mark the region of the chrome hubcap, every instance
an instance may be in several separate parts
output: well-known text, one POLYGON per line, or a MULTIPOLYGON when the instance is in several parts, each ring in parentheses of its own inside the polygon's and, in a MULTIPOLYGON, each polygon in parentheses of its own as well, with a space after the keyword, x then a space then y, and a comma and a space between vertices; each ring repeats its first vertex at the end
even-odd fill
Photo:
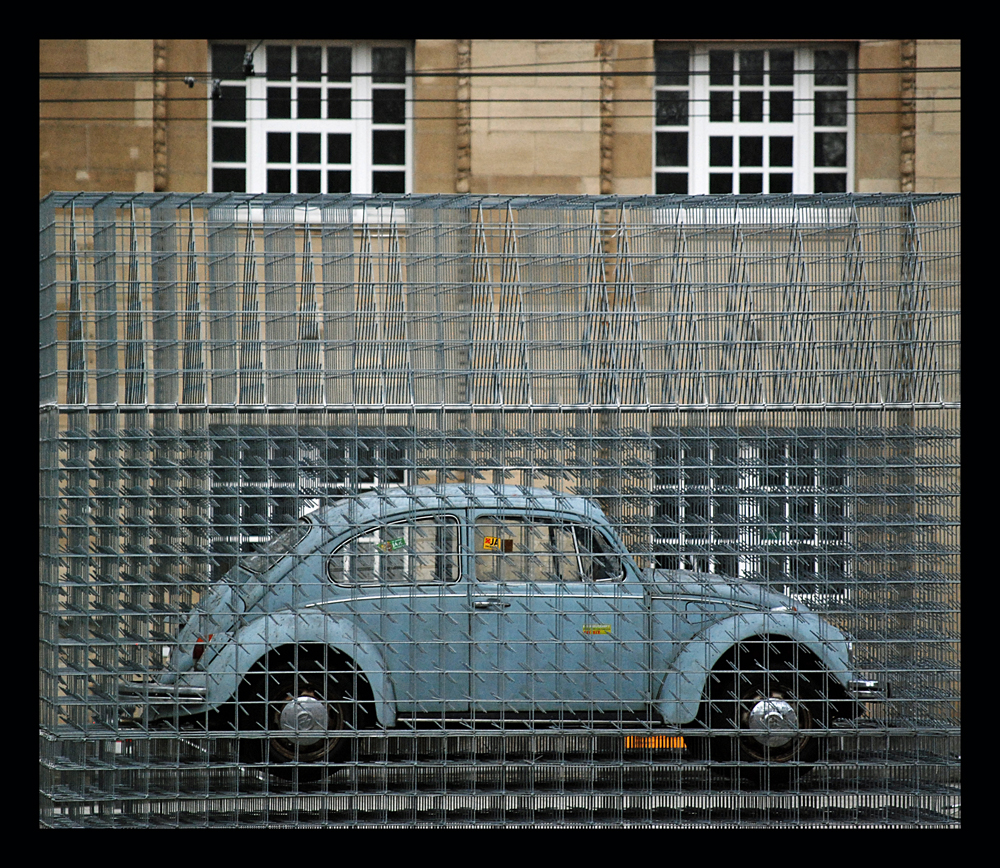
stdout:
POLYGON ((749 728, 754 739, 761 744, 769 748, 785 746, 796 737, 798 726, 798 719, 794 706, 782 699, 769 698, 760 700, 752 707, 749 717, 749 728))
POLYGON ((315 744, 327 736, 329 725, 329 719, 326 703, 312 696, 300 696, 285 704, 280 713, 280 725, 287 738, 303 746, 315 744))

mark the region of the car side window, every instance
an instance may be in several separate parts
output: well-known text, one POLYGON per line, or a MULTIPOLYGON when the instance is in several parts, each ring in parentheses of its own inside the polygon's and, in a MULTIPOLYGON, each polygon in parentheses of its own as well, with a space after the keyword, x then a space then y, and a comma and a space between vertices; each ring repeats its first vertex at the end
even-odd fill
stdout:
POLYGON ((620 560, 611 553, 601 535, 586 526, 554 519, 504 516, 479 516, 475 526, 475 565, 477 582, 557 582, 568 583, 616 578, 621 574, 620 560))
POLYGON ((347 586, 441 584, 456 582, 460 574, 458 558, 458 521, 452 516, 431 516, 372 526, 340 545, 328 559, 328 575, 335 583, 347 586))

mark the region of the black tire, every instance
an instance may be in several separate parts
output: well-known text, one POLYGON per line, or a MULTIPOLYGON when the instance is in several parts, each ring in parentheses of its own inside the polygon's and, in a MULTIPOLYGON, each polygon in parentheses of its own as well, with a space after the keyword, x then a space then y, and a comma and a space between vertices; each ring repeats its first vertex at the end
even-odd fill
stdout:
POLYGON ((792 649, 780 650, 763 646, 740 646, 721 660, 710 680, 709 724, 713 730, 723 730, 733 734, 716 734, 711 741, 711 758, 729 764, 730 777, 757 787, 782 790, 797 783, 810 772, 821 753, 821 741, 811 730, 827 726, 828 710, 820 684, 822 679, 811 656, 792 649))
POLYGON ((238 700, 240 737, 239 757, 241 762, 255 765, 264 764, 270 773, 285 779, 312 783, 338 770, 338 764, 348 756, 351 742, 349 735, 356 725, 355 672, 342 665, 329 672, 315 656, 298 653, 271 657, 248 676, 241 688, 238 700), (297 735, 294 726, 301 727, 297 735))

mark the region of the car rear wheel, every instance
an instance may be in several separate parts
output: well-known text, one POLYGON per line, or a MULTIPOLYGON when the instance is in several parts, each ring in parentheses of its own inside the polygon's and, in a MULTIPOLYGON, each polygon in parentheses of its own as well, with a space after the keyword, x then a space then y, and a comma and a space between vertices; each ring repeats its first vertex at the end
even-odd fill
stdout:
POLYGON ((240 760, 252 764, 264 764, 270 773, 289 780, 314 781, 337 769, 337 764, 346 757, 349 747, 348 733, 355 727, 353 691, 355 677, 352 671, 327 671, 321 661, 304 655, 272 657, 245 681, 239 697, 240 729, 240 760))

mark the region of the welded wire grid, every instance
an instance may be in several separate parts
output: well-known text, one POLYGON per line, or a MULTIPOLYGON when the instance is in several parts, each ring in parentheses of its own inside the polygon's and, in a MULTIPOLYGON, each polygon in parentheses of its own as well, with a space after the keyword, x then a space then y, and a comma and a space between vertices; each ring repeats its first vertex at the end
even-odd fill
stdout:
POLYGON ((45 826, 394 825, 956 827, 959 822, 959 196, 947 195, 676 197, 287 196, 53 193, 40 204, 40 820, 45 826), (891 697, 864 702, 865 718, 835 721, 815 692, 797 691, 825 748, 808 775, 732 752, 725 682, 747 683, 765 668, 820 673, 800 644, 764 639, 715 663, 693 721, 665 726, 658 713, 681 714, 683 690, 658 686, 707 677, 704 668, 650 671, 723 617, 750 618, 704 596, 722 576, 757 583, 792 598, 853 638, 858 674, 891 684, 891 697), (271 614, 230 702, 183 719, 177 705, 159 721, 142 709, 167 667, 193 650, 189 613, 197 605, 216 614, 195 623, 207 670, 214 654, 274 598, 293 618, 271 614), (603 508, 639 568, 658 572, 659 596, 628 595, 606 539, 569 519, 542 518, 548 497, 569 506, 578 495, 603 508), (259 580, 325 516, 351 540, 297 561, 308 566, 271 588, 259 580), (310 714, 329 706, 349 730, 341 746, 282 738, 277 713, 310 714), (439 495, 448 508, 421 513, 439 495))

